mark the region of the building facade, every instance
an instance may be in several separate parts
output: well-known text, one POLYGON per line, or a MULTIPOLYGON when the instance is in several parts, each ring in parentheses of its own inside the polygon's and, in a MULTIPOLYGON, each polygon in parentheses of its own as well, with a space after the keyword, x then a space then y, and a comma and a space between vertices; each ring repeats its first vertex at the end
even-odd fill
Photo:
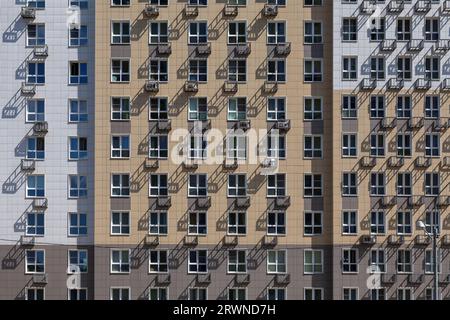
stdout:
POLYGON ((431 245, 425 232, 439 232, 440 298, 449 298, 448 219, 448 130, 450 117, 447 102, 450 83, 448 77, 450 3, 446 1, 212 0, 123 0, 91 1, 28 0, 24 8, 11 0, 0 13, 0 24, 3 36, 0 54, 5 61, 0 90, 2 113, 0 130, 7 139, 0 149, 3 217, 0 224, 0 251, 2 259, 0 299, 176 299, 208 300, 431 299, 434 262, 431 245), (415 227, 422 220, 425 230, 415 227))

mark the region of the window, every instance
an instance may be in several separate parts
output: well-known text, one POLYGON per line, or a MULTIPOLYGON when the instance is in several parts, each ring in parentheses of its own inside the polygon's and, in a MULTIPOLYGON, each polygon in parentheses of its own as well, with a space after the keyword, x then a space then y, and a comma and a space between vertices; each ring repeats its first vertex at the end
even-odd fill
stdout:
POLYGON ((111 235, 129 235, 130 233, 130 213, 127 211, 112 211, 111 214, 111 235))
POLYGON ((27 148, 26 157, 27 159, 38 160, 44 160, 45 158, 45 138, 43 137, 36 137, 32 136, 27 138, 27 148))
POLYGON ((157 301, 160 300, 168 300, 168 288, 164 287, 151 287, 149 290, 149 300, 157 301))
MULTIPOLYGON (((268 98, 267 103, 267 120, 270 121, 274 121, 285 120, 286 118, 286 98, 268 98)), ((306 110, 306 105, 305 108, 306 110)), ((311 112, 313 111, 312 109, 311 112)))
POLYGON ((353 172, 344 172, 342 177, 342 195, 345 196, 356 196, 357 194, 357 174, 353 172))
POLYGON ((87 214, 83 213, 69 213, 68 216, 68 235, 71 236, 75 237, 82 236, 86 236, 87 234, 87 214))
POLYGON ((342 96, 342 111, 341 109, 343 119, 352 119, 357 117, 357 100, 356 96, 353 96, 346 95, 342 96))
POLYGON ((440 58, 438 57, 425 57, 425 79, 430 80, 439 80, 440 78, 440 58))
POLYGON ((88 121, 87 101, 85 100, 70 99, 69 102, 69 122, 73 123, 86 122, 88 121))
POLYGON ((87 300, 88 296, 87 295, 87 289, 85 288, 80 288, 76 289, 68 289, 68 300, 80 301, 84 301, 87 300))
POLYGON ((203 44, 207 43, 208 39, 208 29, 207 22, 190 22, 189 25, 188 43, 191 44, 203 44))
POLYGON ((371 70, 370 75, 370 79, 375 80, 384 80, 385 78, 385 58, 383 57, 371 57, 370 60, 371 70))
POLYGON ((247 27, 246 22, 231 22, 229 23, 228 32, 228 44, 243 44, 247 42, 247 27))
POLYGON ((205 212, 191 211, 190 213, 189 211, 188 232, 189 235, 206 235, 207 233, 207 213, 205 212))
POLYGON ((235 82, 246 82, 247 80, 247 61, 244 59, 232 59, 228 60, 228 81, 235 82))
POLYGON ((425 117, 428 118, 438 118, 440 114, 440 97, 436 95, 429 95, 425 96, 425 117))
POLYGON ((318 59, 306 59, 304 62, 304 81, 307 82, 321 82, 323 77, 322 72, 322 60, 318 59))
POLYGON ((428 196, 438 196, 440 192, 440 178, 439 173, 435 172, 431 172, 433 173, 425 173, 425 195, 428 196))
POLYGON ((287 271, 287 260, 286 251, 284 250, 268 250, 267 253, 267 273, 270 274, 275 274, 286 273, 287 271))
POLYGON ((425 26, 424 30, 425 36, 425 40, 430 41, 435 41, 439 40, 440 27, 439 18, 426 18, 425 21, 425 26))
POLYGON ((205 59, 193 59, 189 60, 189 73, 188 77, 189 81, 202 82, 207 82, 208 78, 207 60, 205 59))
POLYGON ((358 68, 357 61, 357 57, 343 57, 342 66, 342 79, 345 80, 357 80, 357 66, 358 68))
POLYGON ((286 288, 273 288, 273 287, 267 289, 267 300, 274 301, 279 301, 286 300, 287 297, 286 292, 286 288))
POLYGON ((228 288, 228 300, 233 300, 240 301, 247 300, 247 288, 228 288))
POLYGON ((440 155, 440 134, 438 133, 429 133, 425 134, 425 155, 428 157, 439 157, 440 155))
POLYGON ((320 97, 305 97, 304 100, 304 121, 322 120, 322 98, 320 97))
POLYGON ((82 198, 87 197, 87 191, 88 193, 87 186, 87 178, 86 176, 76 175, 70 175, 68 176, 69 184, 69 198, 82 198))
POLYGON ((285 196, 286 194, 286 175, 284 174, 275 174, 273 175, 268 175, 267 180, 267 197, 272 197, 285 196))
POLYGON ((120 135, 116 136, 112 136, 111 139, 111 158, 119 159, 123 159, 131 157, 130 156, 130 137, 127 135, 120 135))
POLYGON ((86 160, 88 156, 87 143, 87 138, 83 137, 69 137, 69 160, 86 160))
POLYGON ((69 84, 86 84, 88 83, 87 64, 88 63, 76 62, 70 62, 70 71, 69 84))
POLYGON ((26 250, 25 253, 26 260, 25 263, 25 273, 27 274, 40 273, 44 273, 45 271, 45 251, 43 250, 26 250))
POLYGON ((207 196, 207 175, 205 174, 191 174, 189 175, 188 196, 191 197, 203 197, 207 196))
POLYGON ((149 197, 164 197, 168 196, 168 175, 166 174, 150 174, 149 177, 149 197))
POLYGON ((32 287, 30 288, 26 288, 25 294, 26 293, 25 299, 29 301, 36 301, 45 300, 45 289, 43 288, 32 287))
POLYGON ((370 30, 370 40, 373 41, 381 41, 385 39, 386 23, 386 22, 385 18, 380 17, 376 17, 376 18, 371 19, 371 24, 372 26, 370 30))
POLYGON ((111 273, 129 273, 130 271, 130 251, 126 250, 112 249, 111 252, 111 273))
POLYGON ((45 63, 29 62, 28 61, 27 76, 27 83, 30 84, 34 84, 38 85, 41 84, 45 84, 45 63))
POLYGON ((207 273, 208 271, 208 264, 207 251, 205 250, 189 250, 188 261, 188 272, 191 273, 207 273))
POLYGON ((189 300, 194 301, 204 301, 208 299, 207 288, 201 288, 195 287, 197 288, 189 288, 189 292, 188 296, 189 300))
POLYGON ((112 174, 111 179, 111 197, 129 197, 130 193, 130 178, 129 174, 112 174))
POLYGON ((304 273, 307 274, 314 274, 323 273, 323 251, 321 250, 304 250, 304 273))
POLYGON ((26 197, 29 198, 36 198, 45 197, 45 176, 43 175, 29 175, 28 177, 27 175, 26 193, 26 197))
POLYGON ((397 214, 397 234, 400 235, 408 235, 412 234, 412 213, 409 211, 398 211, 397 214))
POLYGON ((88 6, 89 0, 70 0, 69 2, 69 6, 76 6, 80 8, 81 10, 88 9, 88 6))
POLYGON ((371 173, 370 176, 370 195, 373 196, 381 196, 385 195, 385 175, 386 174, 377 172, 375 173, 371 173))
POLYGON ((119 21, 117 22, 113 21, 111 27, 111 44, 129 44, 130 42, 130 22, 128 21, 119 21))
POLYGON ((304 43, 307 44, 318 44, 322 43, 322 24, 321 22, 313 21, 305 21, 304 26, 304 43))
POLYGON ((426 230, 429 234, 433 234, 434 232, 433 228, 437 228, 437 233, 440 234, 441 224, 440 214, 439 210, 434 210, 432 211, 426 211, 425 214, 425 222, 426 230))
POLYGON ((27 45, 30 46, 41 46, 45 45, 45 24, 28 24, 27 29, 27 45))
MULTIPOLYGON (((434 274, 434 270, 435 268, 433 250, 432 250, 427 249, 426 251, 425 249, 424 267, 426 275, 427 274, 434 274)), ((441 254, 440 249, 438 249, 437 256, 437 265, 438 273, 442 273, 441 268, 442 258, 441 254)))
POLYGON ((246 212, 229 212, 228 215, 228 221, 227 234, 230 235, 245 235, 247 231, 247 221, 246 212))
POLYGON ((412 61, 410 57, 398 57, 397 60, 397 77, 398 79, 407 80, 411 80, 412 78, 412 61))
POLYGON ((342 136, 342 156, 345 157, 356 157, 357 155, 357 135, 355 134, 350 134, 344 133, 342 136))
POLYGON ((321 288, 304 288, 304 300, 310 301, 313 300, 323 300, 323 289, 321 288))
POLYGON ((88 251, 86 250, 68 250, 68 260, 69 270, 83 273, 87 273, 88 271, 88 251))
POLYGON ((278 59, 276 60, 268 60, 267 64, 267 81, 270 82, 285 82, 286 80, 286 61, 284 60, 278 59))
POLYGON ((151 211, 149 217, 149 234, 152 235, 167 235, 168 231, 168 222, 167 211, 151 211))
POLYGON ((411 196, 412 194, 412 178, 411 173, 407 172, 399 172, 397 175, 397 195, 400 196, 411 196))
POLYGON ((283 211, 269 211, 267 214, 267 235, 276 236, 281 236, 286 235, 286 213, 283 211))
POLYGON ((400 273, 412 273, 412 254, 411 250, 407 249, 399 249, 397 252, 397 272, 400 273))
POLYGON ((149 44, 161 44, 168 43, 169 28, 167 22, 150 22, 149 31, 149 44))
POLYGON ((228 273, 246 273, 247 271, 247 258, 246 256, 247 254, 245 250, 229 250, 228 253, 228 270, 227 268, 228 273))
POLYGON ((129 82, 130 80, 130 61, 127 59, 113 59, 111 62, 111 82, 116 83, 125 82, 129 82))
POLYGON ((168 251, 166 250, 150 250, 149 255, 149 273, 167 273, 169 269, 168 266, 168 251))
POLYGON ((149 158, 154 159, 167 159, 168 157, 168 135, 161 134, 157 134, 155 135, 150 135, 149 138, 149 158))
MULTIPOLYGON (((115 287, 110 289, 110 299, 113 300, 130 300, 131 296, 130 288, 127 288, 123 287, 119 288, 115 287)), ((129 3, 129 0, 121 0, 122 1, 128 1, 129 3)), ((119 2, 120 0, 112 0, 119 2)))
POLYGON ((385 96, 379 95, 372 95, 370 98, 370 117, 374 119, 384 118, 385 116, 385 96))
POLYGON ((169 81, 168 76, 168 60, 162 59, 151 59, 149 65, 149 79, 154 81, 161 82, 167 82, 169 81))
POLYGON ((397 291, 397 300, 405 300, 405 301, 409 300, 413 300, 413 293, 411 288, 398 288, 397 291))
POLYGON ((246 174, 229 174, 228 177, 228 186, 227 190, 228 190, 227 196, 230 197, 243 197, 247 195, 247 185, 246 174))
POLYGON ((342 267, 343 273, 357 273, 358 271, 358 253, 357 249, 342 249, 342 267))
POLYGON ((208 115, 207 98, 189 98, 188 120, 193 121, 204 121, 208 119, 208 115))
POLYGON ((308 136, 304 136, 304 158, 307 159, 318 159, 322 158, 322 136, 320 135, 314 135, 310 136, 306 135, 308 136))
POLYGON ((355 211, 343 211, 342 214, 342 234, 345 235, 353 235, 357 234, 358 227, 357 212, 355 211))
POLYGON ((357 18, 345 18, 343 19, 342 32, 342 40, 345 41, 355 41, 357 40, 358 26, 357 18))
POLYGON ((282 44, 286 43, 286 26, 285 22, 278 21, 276 22, 268 22, 267 27, 267 44, 282 44))
POLYGON ((27 0, 27 7, 38 9, 44 9, 45 7, 45 0, 27 0))
POLYGON ((377 289, 370 289, 370 300, 385 300, 386 298, 386 289, 384 288, 379 288, 377 289))
POLYGON ((304 215, 304 235, 307 236, 321 235, 323 227, 322 222, 322 212, 314 212, 307 211, 304 215))
POLYGON ((80 28, 70 28, 69 31, 69 46, 74 47, 82 46, 86 46, 88 43, 88 34, 87 27, 86 25, 82 25, 78 27, 80 28))
POLYGON ((370 252, 370 264, 371 272, 374 273, 385 273, 386 271, 386 260, 385 253, 384 249, 372 249, 370 252))
POLYGON ((202 133, 195 133, 190 136, 189 153, 189 159, 206 159, 208 150, 207 147, 208 146, 207 141, 207 135, 202 133))
POLYGON ((166 98, 150 98, 149 101, 149 120, 152 121, 167 120, 168 118, 168 99, 166 98))
POLYGON ((399 133, 397 136, 397 156, 402 157, 410 157, 412 154, 412 137, 410 133, 399 133))
POLYGON ((412 28, 411 18, 401 18, 397 19, 397 40, 402 41, 407 41, 411 40, 412 28))
POLYGON ((344 301, 348 301, 359 300, 359 288, 343 288, 343 299, 344 301))
POLYGON ((45 217, 44 213, 40 212, 28 212, 26 215, 26 235, 29 236, 44 236, 45 232, 45 217))
POLYGON ((238 133, 231 133, 227 135, 226 140, 226 145, 227 159, 244 160, 247 158, 247 137, 242 135, 238 133))
POLYGON ((286 158, 286 135, 282 133, 279 132, 275 133, 271 131, 270 131, 267 136, 267 156, 271 158, 284 159, 286 158))
POLYGON ((305 174, 304 177, 304 196, 307 197, 322 197, 322 175, 320 174, 305 174))
POLYGON ((247 102, 246 98, 230 98, 228 101, 228 115, 227 117, 229 121, 233 121, 246 120, 247 118, 247 102))
POLYGON ((111 100, 111 120, 116 121, 130 120, 130 99, 127 97, 112 97, 111 100))
POLYGON ((41 99, 30 99, 27 101, 26 112, 26 121, 29 122, 40 122, 45 121, 45 100, 41 99))

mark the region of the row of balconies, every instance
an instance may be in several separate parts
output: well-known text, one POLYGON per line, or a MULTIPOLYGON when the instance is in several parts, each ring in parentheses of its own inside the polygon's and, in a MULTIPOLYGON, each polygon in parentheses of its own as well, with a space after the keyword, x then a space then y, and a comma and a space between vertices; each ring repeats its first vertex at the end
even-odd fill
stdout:
MULTIPOLYGON (((424 78, 419 78, 413 83, 413 88, 418 91, 426 91, 432 88, 432 80, 424 78)), ((387 81, 386 86, 388 90, 398 91, 403 89, 405 85, 404 80, 396 78, 392 78, 387 81)), ((369 78, 363 78, 360 84, 360 90, 365 91, 371 91, 376 89, 378 80, 369 78)), ((440 84, 440 88, 442 91, 449 92, 450 90, 450 79, 446 77, 440 84)))
MULTIPOLYGON (((432 1, 426 0, 419 0, 415 1, 414 8, 414 12, 418 14, 426 14, 431 10, 432 6, 432 1)), ((360 13, 370 15, 375 13, 377 6, 380 2, 373 0, 364 0, 360 7, 360 13)), ((386 9, 387 14, 398 14, 402 12, 404 8, 405 1, 399 0, 391 0, 386 9)), ((444 0, 441 9, 441 14, 448 15, 450 14, 450 1, 444 0)))
MULTIPOLYGON (((450 40, 439 40, 434 43, 432 49, 434 54, 442 55, 446 53, 450 50, 450 40)), ((406 46, 406 51, 412 53, 418 53, 424 49, 424 40, 418 39, 415 39, 407 41, 406 46)), ((381 41, 379 49, 383 52, 394 52, 397 48, 398 41, 394 39, 386 39, 381 41)))
MULTIPOLYGON (((432 158, 423 156, 418 156, 414 161, 415 168, 419 168, 423 169, 431 167, 432 163, 432 158)), ((359 163, 362 168, 374 168, 377 164, 377 159, 379 159, 375 157, 365 156, 360 159, 359 163)), ((404 165, 404 157, 390 156, 387 162, 387 166, 391 168, 398 168, 404 165)), ((450 156, 442 157, 441 165, 440 167, 444 169, 450 169, 450 156)))
MULTIPOLYGON (((407 274, 407 280, 408 284, 413 285, 419 285, 425 282, 425 275, 423 274, 407 274)), ((391 285, 396 283, 397 281, 397 274, 389 274, 383 273, 382 272, 380 282, 381 280, 381 284, 387 285, 391 285)), ((447 286, 450 282, 450 275, 444 274, 440 274, 439 277, 439 285, 443 286, 447 286)))
MULTIPOLYGON (((389 235, 387 238, 387 243, 390 245, 397 246, 405 244, 405 236, 393 235, 389 235)), ((375 235, 369 234, 371 235, 362 235, 359 239, 359 244, 370 245, 376 245, 378 237, 375 235)), ((420 246, 426 246, 430 245, 432 241, 431 238, 425 235, 418 235, 414 237, 414 244, 420 246)), ((450 235, 444 235, 441 241, 441 245, 445 247, 450 247, 450 235)))
MULTIPOLYGON (((151 4, 146 4, 143 13, 147 18, 153 18, 159 15, 159 6, 151 4)), ((226 4, 223 10, 223 15, 226 17, 234 17, 238 15, 239 11, 239 6, 235 5, 226 4)), ((262 12, 265 17, 273 17, 277 16, 278 12, 278 6, 274 5, 266 4, 262 12)), ((184 9, 184 13, 186 17, 197 17, 199 14, 199 7, 187 4, 186 4, 184 9)))

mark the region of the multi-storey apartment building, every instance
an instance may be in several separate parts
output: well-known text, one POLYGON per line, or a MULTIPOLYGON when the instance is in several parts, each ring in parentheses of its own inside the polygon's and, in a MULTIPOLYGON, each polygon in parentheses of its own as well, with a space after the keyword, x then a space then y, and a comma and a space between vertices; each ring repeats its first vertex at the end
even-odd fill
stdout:
POLYGON ((0 179, 1 183, 0 204, 0 253, 1 259, 0 280, 1 284, 0 299, 74 299, 93 298, 93 252, 94 192, 93 188, 94 150, 94 5, 93 1, 30 0, 26 1, 2 1, 0 13, 0 29, 2 33, 0 48, 0 58, 2 62, 0 77, 0 104, 1 108, 0 133, 3 139, 0 149, 0 179), (69 29, 68 22, 72 11, 68 12, 69 4, 80 6, 81 24, 77 29, 69 29), (76 288, 66 283, 77 266, 81 274, 76 288))
POLYGON ((332 250, 331 244, 332 209, 331 168, 331 131, 332 41, 332 1, 159 1, 146 3, 131 1, 104 1, 96 7, 96 105, 95 282, 95 298, 168 299, 332 299, 332 250), (267 149, 260 148, 258 159, 254 160, 256 143, 276 131, 280 134, 267 149), (276 171, 266 173, 274 163, 278 163, 276 171), (239 136, 232 136, 236 129, 244 132, 239 136))
POLYGON ((434 261, 429 239, 415 224, 421 220, 430 234, 436 228, 440 235, 438 240, 440 263, 439 289, 441 297, 448 298, 449 293, 448 224, 448 208, 449 204, 447 143, 449 138, 448 74, 449 44, 448 29, 449 1, 334 1, 333 14, 334 18, 333 127, 333 210, 334 217, 333 232, 334 261, 342 264, 334 274, 334 298, 339 299, 352 295, 367 299, 429 299, 432 295, 434 261), (375 271, 382 273, 376 286, 371 287, 366 284, 369 275, 375 271))
POLYGON ((447 102, 450 89, 449 1, 212 0, 104 0, 28 0, 24 5, 10 0, 0 11, 2 73, 0 134, 7 138, 0 148, 1 215, 0 224, 0 299, 190 299, 194 300, 241 299, 431 299, 433 295, 433 247, 425 233, 438 233, 439 294, 442 299, 450 298, 448 210, 450 195, 448 190, 450 113, 447 102))

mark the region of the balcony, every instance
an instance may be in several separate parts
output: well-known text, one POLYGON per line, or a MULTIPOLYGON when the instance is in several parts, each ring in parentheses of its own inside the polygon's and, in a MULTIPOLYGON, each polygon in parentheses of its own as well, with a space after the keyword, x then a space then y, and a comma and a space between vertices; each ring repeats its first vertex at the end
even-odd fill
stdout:
POLYGON ((211 282, 211 275, 209 274, 200 274, 196 276, 196 284, 200 285, 209 285, 211 282))
POLYGON ((392 0, 388 5, 387 12, 393 14, 398 14, 404 10, 404 1, 398 0, 392 0))
POLYGON ((157 126, 158 131, 167 132, 171 131, 172 127, 172 123, 170 119, 166 120, 162 120, 158 121, 157 126))
POLYGON ((184 85, 184 92, 189 93, 197 93, 199 89, 199 86, 197 81, 186 81, 184 85))
POLYGON ((424 125, 424 119, 420 117, 413 117, 408 120, 408 127, 411 129, 419 129, 423 127, 424 125))
POLYGON ((291 200, 290 196, 280 196, 276 198, 275 203, 276 206, 279 207, 285 208, 290 206, 291 204, 291 200))
POLYGON ((146 4, 146 5, 143 12, 144 15, 149 18, 158 16, 159 14, 159 7, 155 5, 150 4, 146 4))
POLYGON ((375 89, 376 87, 376 80, 374 80, 369 78, 365 78, 361 81, 360 85, 360 89, 364 91, 370 91, 375 89))
POLYGON ((291 43, 289 42, 290 43, 277 44, 275 48, 275 54, 279 56, 286 56, 290 54, 291 52, 291 43))
POLYGON ((146 92, 155 93, 157 93, 159 90, 159 82, 155 80, 147 80, 144 88, 146 92))
POLYGON ((416 53, 421 51, 424 47, 424 41, 422 40, 415 39, 408 41, 408 42, 406 47, 407 51, 411 52, 415 52, 416 53))
POLYGON ((381 200, 381 206, 386 208, 387 207, 392 207, 396 205, 397 203, 397 197, 395 196, 383 196, 381 200))
POLYGON ((429 80, 424 78, 420 78, 416 80, 414 84, 414 88, 417 90, 424 91, 429 90, 431 87, 431 80, 429 80))
POLYGON ((20 238, 20 245, 23 246, 34 246, 35 244, 35 237, 33 236, 22 235, 20 238))
POLYGON ((416 245, 427 246, 430 244, 431 244, 431 238, 425 235, 417 235, 414 240, 414 242, 416 245))
POLYGON ((189 161, 183 161, 182 165, 184 169, 189 170, 197 170, 199 166, 197 165, 199 164, 189 161))
POLYGON ((420 156, 416 158, 414 163, 415 163, 416 168, 421 168, 423 169, 428 168, 431 166, 432 162, 431 158, 422 156, 420 156))
POLYGON ((438 132, 442 132, 448 129, 449 127, 449 119, 447 118, 440 118, 438 119, 433 121, 433 125, 432 127, 433 131, 438 132))
POLYGON ((153 235, 146 235, 144 240, 144 244, 147 246, 153 246, 151 247, 158 246, 160 242, 159 241, 159 236, 153 235))
POLYGON ((224 83, 223 90, 226 93, 236 93, 238 90, 238 84, 237 82, 233 82, 227 81, 224 83))
POLYGON ((381 274, 381 283, 384 284, 394 284, 396 282, 397 278, 396 274, 381 274))
POLYGON ((264 7, 263 11, 263 15, 266 17, 276 17, 278 13, 278 6, 276 5, 272 5, 266 4, 264 7))
POLYGON ((450 169, 450 157, 448 156, 444 156, 446 157, 443 157, 441 165, 444 169, 450 169))
POLYGON ((277 274, 275 277, 274 282, 276 285, 281 286, 287 286, 291 281, 291 279, 290 274, 277 274))
POLYGON ((268 247, 273 247, 277 245, 278 243, 278 238, 275 236, 271 236, 265 235, 262 240, 262 242, 263 246, 268 247))
POLYGON ((199 10, 197 6, 191 6, 187 4, 185 7, 185 13, 186 17, 197 17, 199 13, 199 10))
POLYGON ((169 196, 165 196, 167 197, 158 197, 157 200, 157 206, 165 208, 167 208, 171 206, 171 197, 169 196))
POLYGON ((387 166, 391 168, 399 168, 403 166, 404 164, 404 158, 393 156, 392 156, 388 159, 387 166))
POLYGON ((424 14, 430 11, 431 9, 431 1, 427 0, 419 0, 415 2, 414 8, 415 12, 420 14, 424 14))
POLYGON ((450 1, 448 0, 444 0, 444 2, 442 8, 441 14, 446 15, 450 15, 450 1))
POLYGON ((273 94, 277 92, 278 90, 278 84, 277 82, 273 82, 265 81, 263 89, 263 92, 267 94, 273 94))
POLYGON ((226 235, 222 240, 223 246, 232 247, 237 246, 239 242, 237 236, 230 236, 226 235))
POLYGON ((21 170, 25 172, 33 172, 35 169, 35 160, 22 159, 21 162, 21 170))
POLYGON ((374 13, 376 9, 376 2, 372 0, 363 0, 360 7, 360 13, 366 15, 370 15, 374 13))
POLYGON ((40 122, 36 122, 33 126, 33 134, 39 136, 40 136, 44 135, 48 133, 48 122, 44 121, 40 122))
POLYGON ((38 199, 34 199, 32 203, 32 208, 35 210, 40 210, 38 211, 46 210, 48 206, 48 202, 47 198, 36 198, 38 199))
POLYGON ((397 91, 398 91, 404 88, 404 80, 395 78, 390 78, 387 84, 387 86, 388 90, 397 91))
POLYGON ((442 239, 442 245, 446 246, 450 246, 450 234, 446 234, 448 235, 444 235, 444 237, 442 239))
POLYGON ((249 196, 246 196, 242 197, 238 197, 235 201, 235 206, 239 208, 246 208, 250 207, 251 203, 251 200, 249 196))
POLYGON ((21 10, 21 16, 23 19, 30 20, 34 20, 36 17, 36 9, 29 7, 22 7, 21 10))
POLYGON ((223 168, 226 170, 234 170, 238 168, 238 164, 236 160, 232 161, 229 161, 225 160, 223 164, 223 168))
POLYGON ((409 274, 408 277, 408 282, 409 284, 418 285, 422 284, 424 281, 424 274, 409 274))
POLYGON ((226 4, 224 8, 224 9, 223 13, 225 17, 234 17, 238 15, 238 6, 230 5, 226 4))
POLYGON ((207 209, 211 207, 211 197, 209 196, 205 197, 199 197, 196 201, 197 207, 203 209, 207 209))
POLYGON ((377 238, 375 235, 362 235, 360 238, 360 243, 364 245, 372 245, 376 244, 377 238))
POLYGON ((157 53, 161 55, 170 55, 172 52, 172 48, 170 43, 166 43, 168 44, 159 44, 157 47, 157 53))
POLYGON ((261 166, 263 168, 276 168, 277 166, 277 159, 273 158, 267 158, 262 161, 261 166))
POLYGON ((380 121, 380 125, 381 129, 386 130, 392 129, 396 127, 397 122, 396 118, 390 117, 385 117, 380 121))
POLYGON ((186 246, 197 246, 198 244, 198 236, 194 236, 186 235, 183 239, 183 244, 186 246))
POLYGON ((144 166, 145 169, 148 170, 154 170, 159 168, 159 162, 160 161, 147 158, 145 161, 144 166))
POLYGON ((444 207, 448 207, 450 204, 450 197, 446 196, 442 196, 442 195, 437 198, 437 206, 442 208, 444 207))
POLYGON ((42 45, 44 46, 38 46, 34 47, 33 52, 34 56, 37 57, 44 58, 48 56, 48 46, 46 45, 42 45))
POLYGON ((34 84, 28 84, 25 82, 23 82, 21 86, 21 94, 24 95, 28 96, 35 95, 36 93, 36 85, 34 84))
POLYGON ((389 245, 398 246, 404 244, 405 241, 404 236, 393 235, 389 235, 388 239, 388 243, 389 245))
POLYGON ((390 52, 394 51, 397 47, 397 41, 393 39, 387 39, 383 41, 382 41, 380 45, 380 51, 386 52, 390 52))
POLYGON ((245 286, 250 284, 251 280, 250 274, 236 274, 234 278, 234 282, 236 285, 245 286))
POLYGON ((238 44, 235 49, 235 54, 238 56, 248 56, 251 52, 251 43, 246 43, 242 44, 238 44))
POLYGON ((450 45, 449 40, 438 40, 433 47, 433 52, 436 54, 444 55, 445 54, 450 50, 450 45))
POLYGON ((238 130, 240 129, 245 131, 250 129, 251 127, 251 121, 249 120, 240 120, 242 121, 237 121, 235 125, 235 129, 238 130))
POLYGON ((289 131, 291 128, 291 121, 289 120, 284 120, 282 121, 277 121, 275 125, 275 129, 282 131, 289 131))
POLYGON ((48 278, 47 274, 35 274, 37 275, 33 275, 32 280, 32 284, 36 286, 45 286, 48 282, 47 278, 48 278))
POLYGON ((450 90, 450 78, 447 78, 443 80, 441 84, 441 90, 447 92, 449 92, 450 90))
POLYGON ((412 196, 408 197, 407 203, 410 208, 417 208, 422 206, 423 204, 423 198, 422 196, 414 195, 416 196, 412 196))
POLYGON ((360 159, 360 167, 365 168, 371 168, 375 167, 377 162, 375 157, 371 157, 365 156, 360 159))
POLYGON ((211 43, 210 42, 206 42, 208 43, 200 44, 198 45, 196 49, 198 55, 210 55, 212 51, 211 47, 211 43))
POLYGON ((160 274, 156 276, 155 283, 158 286, 167 286, 171 284, 171 275, 169 274, 160 274))

